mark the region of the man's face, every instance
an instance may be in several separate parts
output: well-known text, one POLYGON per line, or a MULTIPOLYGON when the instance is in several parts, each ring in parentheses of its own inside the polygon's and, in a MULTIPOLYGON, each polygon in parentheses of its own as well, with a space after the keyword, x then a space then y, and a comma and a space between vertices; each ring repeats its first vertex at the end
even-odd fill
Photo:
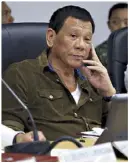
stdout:
POLYGON ((128 26, 128 9, 124 8, 126 9, 117 9, 113 11, 110 19, 108 24, 109 28, 111 31, 112 33, 114 31, 128 26))
POLYGON ((69 66, 67 67, 77 68, 81 66, 82 64, 82 60, 88 58, 91 47, 92 33, 92 26, 90 22, 88 21, 83 21, 72 17, 68 17, 64 23, 64 24, 56 36, 55 40, 54 38, 53 46, 51 50, 52 55, 55 55, 55 57, 65 64, 69 66))
POLYGON ((4 24, 13 23, 14 19, 11 15, 11 10, 4 1, 3 3, 2 1, 2 24, 4 24))

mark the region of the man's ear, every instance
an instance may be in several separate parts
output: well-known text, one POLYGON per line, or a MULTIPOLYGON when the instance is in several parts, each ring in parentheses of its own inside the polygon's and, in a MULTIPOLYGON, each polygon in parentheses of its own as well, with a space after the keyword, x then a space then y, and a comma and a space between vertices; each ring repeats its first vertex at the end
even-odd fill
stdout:
POLYGON ((48 47, 51 48, 53 45, 56 35, 56 34, 54 30, 50 28, 48 28, 46 34, 46 39, 48 47))
POLYGON ((107 21, 107 23, 109 30, 111 30, 111 26, 109 21, 107 21))

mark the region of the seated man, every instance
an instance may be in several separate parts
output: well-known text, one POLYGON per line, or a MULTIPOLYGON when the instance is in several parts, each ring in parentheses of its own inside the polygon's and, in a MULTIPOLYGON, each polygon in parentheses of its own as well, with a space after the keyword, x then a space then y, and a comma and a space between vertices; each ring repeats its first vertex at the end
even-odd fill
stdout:
MULTIPOLYGON (((54 12, 50 20, 46 35, 46 39, 48 47, 47 52, 43 52, 40 56, 35 59, 26 60, 19 63, 12 64, 4 74, 4 79, 24 103, 27 105, 31 112, 35 121, 37 128, 42 131, 47 139, 52 140, 64 135, 68 135, 76 137, 76 133, 83 131, 90 130, 96 126, 100 127, 108 112, 107 107, 104 107, 108 102, 111 96, 116 93, 109 78, 106 68, 100 62, 95 52, 92 42, 92 38, 95 28, 94 22, 89 12, 83 8, 75 6, 66 6, 54 12)), ((18 109, 22 107, 10 94, 7 90, 3 88, 3 100, 2 98, 3 106, 2 123, 16 130, 27 132, 33 129, 28 115, 24 109, 18 109)))

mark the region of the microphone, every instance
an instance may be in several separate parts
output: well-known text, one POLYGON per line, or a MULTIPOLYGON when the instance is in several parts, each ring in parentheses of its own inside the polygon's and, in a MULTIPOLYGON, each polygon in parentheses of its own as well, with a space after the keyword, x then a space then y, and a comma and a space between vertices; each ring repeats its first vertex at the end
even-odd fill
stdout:
POLYGON ((31 113, 28 108, 21 100, 16 94, 5 81, 6 80, 2 79, 2 82, 4 85, 13 96, 19 103, 23 108, 24 109, 28 112, 33 128, 33 132, 34 140, 33 142, 22 143, 18 143, 10 146, 6 146, 5 148, 5 152, 10 153, 10 152, 13 153, 24 153, 39 154, 43 154, 47 152, 45 151, 49 148, 50 144, 49 141, 46 140, 45 142, 41 141, 39 141, 39 139, 37 129, 33 118, 31 113))

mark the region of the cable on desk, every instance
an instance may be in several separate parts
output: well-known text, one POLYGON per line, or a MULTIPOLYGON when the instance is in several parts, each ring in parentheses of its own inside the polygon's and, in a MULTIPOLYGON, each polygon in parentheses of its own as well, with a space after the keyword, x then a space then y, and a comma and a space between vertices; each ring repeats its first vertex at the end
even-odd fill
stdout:
POLYGON ((79 148, 83 147, 83 145, 78 141, 73 138, 74 137, 68 136, 63 136, 57 139, 53 142, 52 142, 48 148, 46 150, 44 154, 46 154, 50 153, 51 150, 59 143, 65 141, 69 141, 73 143, 79 148))

